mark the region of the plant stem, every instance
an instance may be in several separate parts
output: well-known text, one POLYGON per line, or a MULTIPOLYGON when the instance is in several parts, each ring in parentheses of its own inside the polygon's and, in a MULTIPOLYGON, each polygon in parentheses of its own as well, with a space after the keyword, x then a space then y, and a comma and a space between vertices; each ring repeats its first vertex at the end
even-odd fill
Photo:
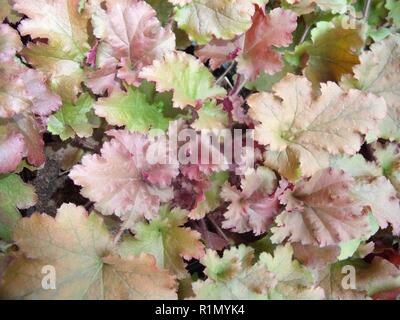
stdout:
POLYGON ((373 0, 367 0, 367 1, 364 7, 363 11, 363 15, 364 21, 368 21, 369 13, 370 13, 370 9, 372 1, 373 0))
POLYGON ((210 243, 209 238, 207 233, 208 229, 205 221, 205 219, 201 219, 199 222, 201 227, 204 231, 204 238, 206 239, 204 239, 208 247, 209 241, 210 243))
POLYGON ((225 234, 215 221, 212 217, 208 216, 207 217, 208 219, 216 230, 219 235, 226 241, 228 242, 226 243, 231 243, 231 241, 225 234))
POLYGON ((99 146, 94 145, 90 143, 83 138, 75 137, 75 140, 74 140, 77 144, 83 148, 91 151, 98 152, 99 150, 99 146))
POLYGON ((116 235, 114 239, 114 244, 117 244, 123 234, 125 230, 124 226, 123 228, 122 226, 121 228, 116 235))
POLYGON ((246 84, 246 80, 244 78, 242 82, 242 77, 239 73, 236 80, 236 81, 233 88, 230 92, 229 95, 231 96, 235 96, 239 94, 241 90, 244 86, 246 84))
POLYGON ((232 89, 230 93, 230 95, 234 95, 235 93, 236 92, 241 80, 241 76, 242 75, 238 74, 236 80, 236 81, 233 88, 232 89))
POLYGON ((232 69, 235 65, 235 63, 233 60, 228 67, 223 73, 216 81, 216 84, 219 84, 232 69))
POLYGON ((85 209, 89 211, 89 208, 95 203, 91 201, 89 201, 84 205, 85 209))
POLYGON ((224 79, 231 89, 233 89, 233 86, 228 78, 228 77, 225 76, 224 79))
POLYGON ((309 32, 311 28, 311 25, 306 25, 306 27, 301 38, 299 42, 299 44, 302 44, 305 40, 308 35, 309 32))

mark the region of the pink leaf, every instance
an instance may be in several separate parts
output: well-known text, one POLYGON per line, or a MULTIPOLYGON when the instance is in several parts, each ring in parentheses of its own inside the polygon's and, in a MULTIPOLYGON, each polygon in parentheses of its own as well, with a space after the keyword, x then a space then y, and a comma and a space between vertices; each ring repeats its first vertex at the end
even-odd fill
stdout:
POLYGON ((0 173, 11 172, 15 170, 25 154, 25 145, 24 140, 22 134, 10 131, 12 132, 4 132, 4 134, 0 134, 0 173))
POLYGON ((213 70, 217 69, 223 64, 231 60, 234 60, 240 53, 243 47, 243 37, 238 37, 232 41, 218 39, 214 38, 211 42, 203 46, 200 46, 195 52, 195 53, 203 63, 209 61, 210 67, 213 70))
POLYGON ((140 85, 139 73, 143 67, 151 65, 154 60, 162 58, 165 53, 175 50, 175 36, 170 26, 163 28, 156 16, 156 12, 150 5, 143 1, 131 0, 126 0, 117 5, 110 1, 106 1, 106 11, 99 6, 94 10, 97 10, 98 20, 95 24, 95 33, 106 46, 110 47, 111 56, 118 60, 118 64, 120 68, 118 71, 118 77, 124 80, 129 84, 140 85), (105 30, 103 33, 98 30, 105 30))
POLYGON ((116 72, 117 66, 115 60, 110 60, 108 63, 99 69, 92 71, 86 72, 87 77, 85 83, 95 94, 102 95, 106 93, 110 94, 114 91, 121 91, 120 86, 116 79, 116 72))
POLYGON ((47 87, 45 83, 46 79, 42 74, 37 71, 32 69, 27 69, 21 76, 25 84, 26 93, 28 97, 32 104, 31 109, 33 113, 43 116, 48 115, 54 111, 58 110, 62 103, 60 97, 56 94, 50 91, 47 87))
POLYGON ((255 80, 260 72, 264 71, 269 74, 274 74, 278 72, 282 69, 282 63, 281 54, 272 47, 287 47, 292 41, 292 32, 297 28, 297 18, 296 14, 290 11, 279 8, 273 10, 266 15, 261 8, 257 8, 253 20, 253 26, 246 32, 243 51, 241 56, 239 57, 238 72, 242 74, 249 80, 255 80))
POLYGON ((169 186, 178 172, 177 168, 169 165, 152 165, 147 162, 145 156, 149 143, 147 136, 137 133, 130 133, 126 131, 113 130, 108 133, 115 138, 104 144, 100 155, 86 155, 82 160, 82 165, 75 166, 71 171, 70 176, 76 184, 83 187, 81 193, 86 197, 95 202, 98 209, 105 215, 115 214, 125 220, 128 228, 137 220, 143 217, 151 220, 157 213, 161 202, 165 202, 171 199, 173 190, 169 186))
POLYGON ((281 203, 286 204, 286 210, 279 215, 276 220, 277 226, 272 229, 274 236, 271 238, 273 242, 281 242, 286 239, 291 242, 300 242, 304 245, 317 245, 321 247, 336 245, 344 241, 349 241, 355 239, 360 239, 368 235, 370 231, 370 227, 367 214, 364 213, 362 203, 354 198, 351 191, 355 183, 354 179, 343 171, 330 168, 326 169, 320 170, 309 179, 304 179, 296 183, 293 191, 289 190, 281 197, 281 203))
POLYGON ((264 233, 273 222, 279 211, 279 198, 287 187, 287 182, 282 181, 279 187, 274 192, 274 186, 276 182, 276 178, 272 171, 265 168, 258 168, 257 171, 247 174, 242 180, 241 185, 242 191, 235 186, 225 185, 222 190, 221 196, 224 200, 229 202, 228 211, 223 215, 226 219, 223 223, 222 227, 241 233, 252 231, 257 235, 264 233))

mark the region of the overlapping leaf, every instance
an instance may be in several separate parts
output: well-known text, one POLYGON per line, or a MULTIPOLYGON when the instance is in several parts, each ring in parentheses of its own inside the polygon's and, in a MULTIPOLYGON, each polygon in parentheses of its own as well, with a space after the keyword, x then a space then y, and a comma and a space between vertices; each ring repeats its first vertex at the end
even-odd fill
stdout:
POLYGON ((87 28, 88 26, 88 16, 86 12, 79 13, 79 0, 57 0, 53 1, 47 0, 42 0, 31 2, 16 0, 14 8, 20 13, 26 15, 29 19, 24 19, 18 29, 22 35, 30 35, 32 39, 47 39, 47 44, 42 42, 32 43, 25 47, 22 53, 28 60, 33 65, 50 77, 52 87, 66 100, 73 100, 76 94, 81 90, 80 84, 83 79, 83 72, 80 65, 89 49, 87 28))
POLYGON ((310 176, 320 168, 327 167, 327 154, 354 154, 360 149, 362 142, 362 135, 377 127, 377 123, 385 116, 386 108, 385 102, 382 98, 356 90, 344 91, 334 83, 330 82, 321 85, 321 95, 317 97, 313 94, 310 81, 303 77, 289 75, 273 87, 274 93, 261 93, 255 94, 248 98, 251 118, 259 122, 255 130, 256 139, 261 143, 269 146, 266 163, 287 178, 294 179, 298 174, 299 167, 303 176, 310 176))
POLYGON ((322 247, 331 245, 335 245, 343 241, 347 241, 361 238, 370 233, 370 227, 366 213, 363 212, 363 203, 355 199, 351 193, 352 189, 355 185, 355 180, 349 175, 342 171, 333 169, 326 169, 318 172, 309 179, 302 180, 296 184, 293 191, 287 191, 284 195, 281 201, 286 205, 286 210, 277 217, 277 226, 272 229, 273 233, 272 240, 278 243, 286 239, 291 242, 300 242, 306 245, 317 245, 322 247))
POLYGON ((204 44, 211 40, 212 36, 220 39, 229 40, 246 31, 251 25, 251 18, 255 9, 253 4, 257 1, 241 0, 194 0, 182 7, 176 9, 175 16, 178 26, 187 32, 191 38, 200 44, 204 44))
POLYGON ((104 143, 100 155, 85 155, 82 160, 82 164, 74 167, 70 172, 70 176, 76 184, 82 186, 81 194, 95 202, 99 211, 106 215, 116 214, 124 220, 128 228, 132 227, 136 221, 144 217, 150 219, 156 216, 161 202, 165 202, 171 199, 173 191, 170 187, 172 180, 178 173, 177 167, 169 164, 152 164, 147 161, 146 154, 150 142, 147 136, 137 133, 130 133, 126 131, 113 131, 109 133, 114 137, 111 141, 104 143))
POLYGON ((166 206, 160 209, 157 217, 149 223, 138 223, 135 228, 136 231, 135 238, 126 239, 122 245, 120 251, 123 256, 133 254, 147 253, 152 255, 156 258, 158 266, 164 267, 170 270, 180 278, 186 277, 187 273, 182 258, 188 261, 193 258, 200 259, 204 253, 203 245, 199 240, 201 234, 183 226, 187 221, 187 211, 178 209, 170 209, 166 206))
POLYGON ((140 84, 139 73, 144 66, 151 65, 154 60, 162 58, 165 53, 175 50, 175 36, 170 27, 163 28, 156 16, 156 12, 150 5, 143 1, 131 0, 118 1, 108 0, 102 7, 101 2, 93 1, 91 9, 93 17, 94 33, 101 41, 100 46, 97 50, 96 65, 104 70, 113 65, 114 69, 113 72, 117 72, 116 68, 118 63, 118 77, 124 80, 128 83, 138 85, 140 84), (106 56, 102 59, 103 51, 106 51, 106 56))
POLYGON ((192 56, 182 52, 170 53, 165 55, 164 59, 155 61, 152 66, 147 67, 142 70, 140 76, 145 79, 156 83, 157 91, 161 92, 173 90, 174 107, 182 109, 188 105, 195 107, 204 100, 208 98, 221 97, 226 91, 215 84, 215 79, 208 69, 192 56))
POLYGON ((173 277, 163 270, 156 267, 154 258, 148 255, 130 256, 124 259, 117 255, 111 237, 102 220, 96 213, 88 215, 83 207, 78 207, 72 204, 65 204, 59 208, 56 218, 43 214, 35 213, 32 217, 22 219, 15 230, 14 239, 22 252, 12 261, 4 273, 0 290, 0 296, 4 299, 97 299, 176 299, 176 285, 173 277), (56 272, 56 287, 53 291, 44 289, 41 283, 42 279, 42 271, 44 266, 52 266, 56 272))

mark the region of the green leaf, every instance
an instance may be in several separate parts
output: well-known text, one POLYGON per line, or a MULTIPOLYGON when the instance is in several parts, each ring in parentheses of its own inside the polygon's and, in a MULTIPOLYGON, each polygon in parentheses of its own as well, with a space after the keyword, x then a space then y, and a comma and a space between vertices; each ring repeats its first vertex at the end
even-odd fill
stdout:
POLYGON ((198 114, 198 118, 192 125, 193 128, 197 130, 208 129, 212 130, 215 129, 223 129, 227 127, 228 123, 228 115, 223 109, 222 105, 217 105, 215 101, 206 102, 197 112, 198 114))
POLYGON ((180 28, 186 31, 192 40, 196 41, 200 44, 205 44, 211 40, 213 35, 218 38, 229 40, 235 37, 235 35, 245 32, 251 25, 251 17, 254 12, 254 1, 244 0, 194 0, 186 5, 175 10, 175 20, 180 28))
POLYGON ((361 239, 354 239, 349 241, 343 242, 339 244, 340 250, 340 255, 338 256, 338 260, 341 261, 347 259, 351 257, 355 254, 357 250, 360 246, 362 242, 368 240, 368 238, 376 233, 379 229, 379 225, 377 219, 372 215, 374 214, 371 214, 367 217, 369 218, 370 230, 371 230, 370 235, 366 236, 361 239))
POLYGON ((197 206, 191 211, 189 215, 191 219, 200 219, 204 217, 208 213, 218 208, 221 203, 220 193, 222 185, 228 180, 229 176, 229 172, 225 171, 226 172, 218 172, 213 174, 210 179, 211 181, 211 185, 209 189, 205 193, 205 198, 203 201, 199 202, 197 206))
POLYGON ((295 72, 295 69, 292 63, 298 65, 297 61, 299 56, 295 55, 286 54, 284 57, 285 61, 285 64, 282 70, 272 75, 267 74, 265 71, 262 71, 255 81, 250 81, 246 83, 245 88, 250 90, 262 92, 263 91, 268 91, 268 92, 272 91, 272 87, 281 80, 283 79, 288 72, 295 72))
POLYGON ((130 254, 137 255, 141 253, 147 253, 152 255, 156 258, 158 266, 162 268, 168 268, 180 278, 184 278, 187 274, 182 258, 189 260, 192 258, 200 259, 203 255, 204 251, 202 243, 199 241, 200 237, 199 233, 183 226, 187 221, 187 212, 178 208, 170 210, 168 206, 165 206, 160 209, 158 217, 147 223, 138 223, 135 227, 135 238, 129 237, 125 238, 120 247, 120 254, 124 257, 130 254))
POLYGON ((388 37, 391 33, 391 30, 387 28, 380 28, 376 30, 370 29, 369 28, 368 35, 368 36, 372 38, 375 42, 378 42, 383 40, 388 37))
POLYGON ((289 243, 284 246, 278 246, 274 251, 273 255, 264 252, 260 256, 260 261, 264 263, 269 271, 274 274, 277 280, 290 283, 294 283, 298 284, 309 285, 313 282, 313 277, 310 271, 300 264, 297 260, 293 260, 293 249, 289 243))
POLYGON ((7 241, 12 241, 12 232, 16 224, 21 217, 21 215, 18 209, 26 209, 34 205, 37 198, 33 187, 23 182, 19 176, 15 174, 9 174, 5 175, 0 175, 0 238, 7 241))
POLYGON ((19 14, 12 9, 12 0, 0 0, 0 22, 1 22, 6 18, 11 23, 16 23, 20 20, 22 19, 22 15, 19 14))
POLYGON ((133 87, 128 87, 126 92, 113 92, 111 96, 109 97, 99 99, 95 105, 95 111, 98 116, 104 117, 110 125, 124 126, 131 131, 135 131, 146 132, 153 128, 164 130, 168 128, 169 119, 164 116, 162 110, 164 103, 159 99, 150 100, 148 95, 137 88, 133 87))
POLYGON ((207 250, 206 255, 201 259, 201 263, 206 267, 204 272, 208 277, 206 281, 200 280, 193 283, 193 289, 197 299, 217 300, 226 299, 258 299, 269 300, 268 289, 272 286, 274 281, 272 274, 268 272, 265 264, 255 261, 253 249, 242 244, 238 248, 234 247, 224 251, 221 258, 216 251, 211 250, 207 250))
POLYGON ((172 14, 173 10, 173 5, 167 1, 165 0, 145 0, 146 2, 150 4, 157 13, 157 17, 164 26, 168 21, 169 16, 172 14))
POLYGON ((334 168, 340 169, 345 171, 354 177, 371 176, 381 176, 381 171, 375 163, 366 161, 364 157, 360 154, 355 154, 357 155, 351 156, 343 155, 331 157, 330 160, 330 166, 334 168))
POLYGON ((154 83, 143 80, 139 88, 141 92, 145 94, 147 99, 148 103, 156 105, 162 104, 162 112, 165 117, 171 119, 185 118, 190 119, 192 118, 192 114, 189 109, 184 110, 178 109, 173 107, 173 102, 172 100, 173 96, 173 92, 157 92, 156 87, 154 83))
POLYGON ((387 0, 386 2, 386 6, 385 6, 389 11, 389 18, 393 20, 394 23, 397 28, 400 28, 400 2, 397 0, 387 0))
POLYGON ((150 66, 143 69, 140 76, 145 79, 156 83, 157 91, 162 92, 173 90, 173 97, 174 107, 183 109, 188 105, 197 107, 198 103, 208 98, 221 97, 227 92, 224 89, 216 85, 214 76, 200 61, 193 56, 181 51, 165 54, 164 60, 156 61, 150 66))
POLYGON ((312 40, 304 43, 296 48, 296 54, 303 59, 308 58, 307 66, 304 70, 304 73, 314 86, 319 86, 320 82, 334 81, 339 82, 344 74, 351 74, 355 65, 359 64, 358 54, 363 47, 366 36, 366 26, 361 23, 357 24, 355 29, 345 28, 342 23, 342 18, 338 17, 330 22, 319 22, 316 27, 312 30, 311 34, 312 40))
POLYGON ((276 247, 273 254, 263 253, 259 256, 260 263, 265 264, 269 272, 273 274, 277 282, 276 286, 270 291, 271 299, 286 299, 291 300, 295 299, 308 300, 319 300, 324 298, 324 293, 322 288, 314 287, 314 278, 310 270, 300 264, 297 260, 293 260, 293 249, 289 243, 285 245, 280 245, 276 247))
POLYGON ((76 103, 66 102, 56 113, 49 117, 48 126, 48 130, 52 133, 60 136, 63 141, 76 135, 80 137, 90 137, 93 132, 93 128, 96 128, 100 125, 99 120, 94 114, 92 108, 94 101, 88 94, 84 94, 79 97, 76 103))

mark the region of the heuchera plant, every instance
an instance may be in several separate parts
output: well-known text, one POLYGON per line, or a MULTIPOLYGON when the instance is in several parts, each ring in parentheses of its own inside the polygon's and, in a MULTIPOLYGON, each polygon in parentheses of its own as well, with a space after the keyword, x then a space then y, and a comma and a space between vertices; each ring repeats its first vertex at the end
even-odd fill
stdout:
POLYGON ((395 299, 400 293, 400 1, 393 0, 49 0, 0 0, 0 299, 395 299))

